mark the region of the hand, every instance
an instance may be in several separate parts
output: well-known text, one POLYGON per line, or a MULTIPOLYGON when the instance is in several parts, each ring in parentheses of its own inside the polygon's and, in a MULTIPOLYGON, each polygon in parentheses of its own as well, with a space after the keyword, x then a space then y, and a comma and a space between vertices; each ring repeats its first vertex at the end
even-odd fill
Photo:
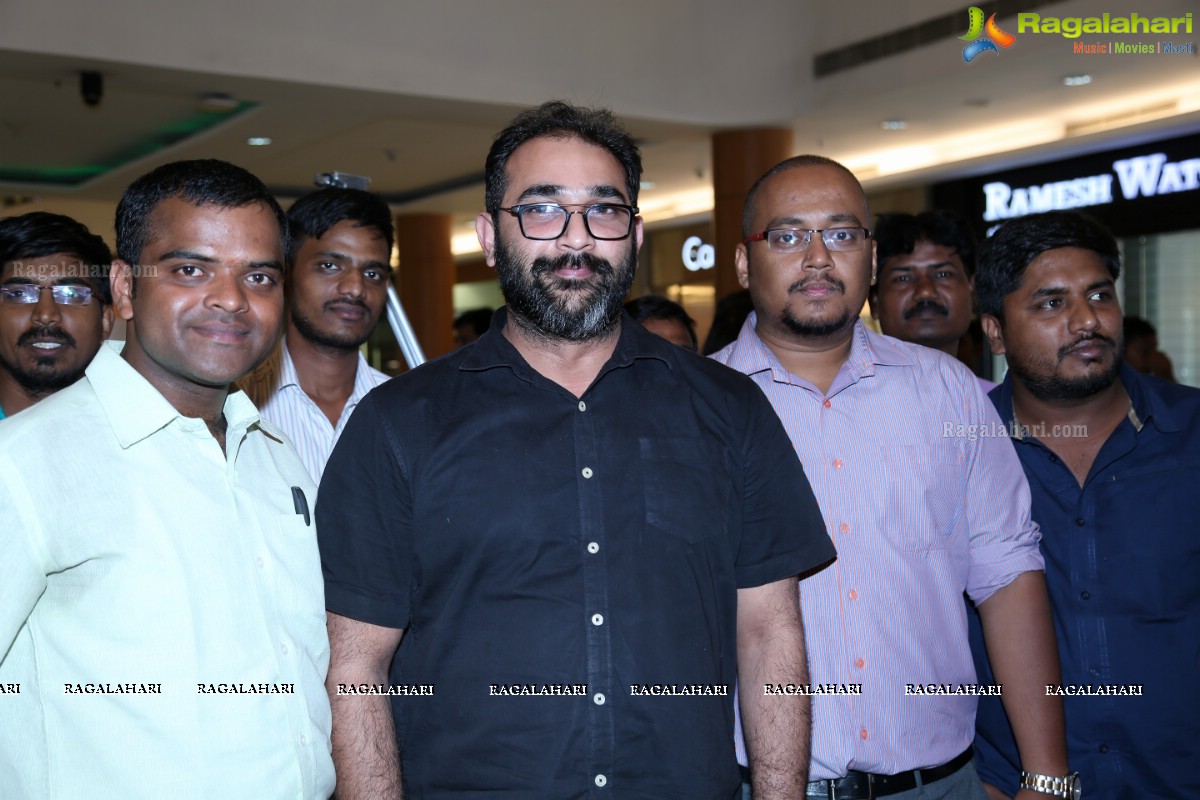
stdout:
MULTIPOLYGON (((1012 800, 1050 800, 1051 795, 1027 789, 1020 789, 1012 800)), ((996 798, 1005 796, 997 790, 996 798)))

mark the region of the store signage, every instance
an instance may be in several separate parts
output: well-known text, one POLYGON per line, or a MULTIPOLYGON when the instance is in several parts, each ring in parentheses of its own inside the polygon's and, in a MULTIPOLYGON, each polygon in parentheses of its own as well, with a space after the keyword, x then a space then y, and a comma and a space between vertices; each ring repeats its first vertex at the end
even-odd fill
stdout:
POLYGON ((1015 188, 1002 181, 989 182, 982 187, 985 198, 984 221, 991 222, 1048 211, 1080 208, 1108 204, 1113 201, 1114 177, 1122 196, 1128 200, 1200 189, 1200 158, 1191 158, 1171 163, 1165 153, 1155 153, 1112 161, 1111 173, 1080 177, 1015 188))
POLYGON ((712 245, 703 243, 701 238, 697 236, 691 236, 685 240, 682 250, 682 260, 686 269, 694 272, 703 270, 715 268, 715 249, 712 245))

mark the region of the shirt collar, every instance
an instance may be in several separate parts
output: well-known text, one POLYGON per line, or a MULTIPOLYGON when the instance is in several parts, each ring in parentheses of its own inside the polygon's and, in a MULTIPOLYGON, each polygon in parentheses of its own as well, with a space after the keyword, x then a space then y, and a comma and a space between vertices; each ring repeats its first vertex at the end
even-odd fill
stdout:
MULTIPOLYGON (((503 334, 503 329, 507 323, 507 307, 502 307, 495 312, 488 330, 474 342, 466 347, 468 351, 459 366, 460 371, 482 371, 498 367, 507 367, 524 380, 532 381, 533 370, 515 347, 503 334)), ((675 355, 673 350, 676 346, 647 331, 626 313, 622 312, 619 338, 613 353, 601 374, 613 368, 627 366, 639 358, 650 358, 659 360, 671 366, 670 356, 675 355)))
MULTIPOLYGON (((854 379, 874 375, 876 365, 907 366, 915 363, 911 355, 898 340, 869 331, 860 318, 855 322, 852 337, 851 351, 839 371, 839 376, 848 372, 854 379)), ((787 383, 790 374, 756 332, 757 316, 755 312, 751 312, 742 327, 730 355, 728 366, 749 375, 771 370, 774 381, 787 383)), ((835 378, 834 386, 840 381, 835 378)))
MULTIPOLYGON (((303 392, 294 363, 286 344, 286 338, 281 338, 279 346, 270 358, 278 360, 277 368, 271 370, 270 373, 278 376, 275 391, 281 391, 287 388, 292 388, 296 391, 303 392)), ((356 354, 357 358, 354 383, 351 394, 347 401, 346 409, 352 410, 363 397, 377 385, 371 374, 371 369, 360 349, 356 354)))
MULTIPOLYGON (((186 419, 166 399, 162 394, 120 355, 125 345, 125 341, 107 340, 84 372, 122 448, 128 448, 179 419, 186 419)), ((227 396, 223 409, 227 424, 227 444, 238 442, 249 428, 261 422, 256 407, 242 391, 234 391, 227 396)), ((272 435, 279 437, 278 431, 272 431, 272 435)))

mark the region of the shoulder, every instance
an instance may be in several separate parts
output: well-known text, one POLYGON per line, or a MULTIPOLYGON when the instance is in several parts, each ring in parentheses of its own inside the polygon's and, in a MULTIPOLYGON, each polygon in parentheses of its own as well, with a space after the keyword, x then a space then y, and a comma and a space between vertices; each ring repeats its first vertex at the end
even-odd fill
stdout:
POLYGON ((255 406, 261 409, 279 389, 282 371, 283 357, 281 344, 277 344, 264 360, 250 372, 238 380, 236 386, 246 393, 255 406))

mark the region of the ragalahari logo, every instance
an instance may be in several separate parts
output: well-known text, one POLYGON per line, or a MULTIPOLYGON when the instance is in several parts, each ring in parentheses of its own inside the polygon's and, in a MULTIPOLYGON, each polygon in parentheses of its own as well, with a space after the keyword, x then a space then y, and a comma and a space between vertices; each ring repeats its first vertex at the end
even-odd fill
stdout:
POLYGON ((994 13, 989 17, 985 26, 983 11, 978 7, 969 7, 969 31, 959 39, 970 42, 963 49, 963 58, 968 63, 983 52, 989 51, 999 53, 998 46, 1006 48, 1012 45, 1016 37, 1004 31, 997 26, 994 13), (982 39, 980 34, 985 34, 982 39))

